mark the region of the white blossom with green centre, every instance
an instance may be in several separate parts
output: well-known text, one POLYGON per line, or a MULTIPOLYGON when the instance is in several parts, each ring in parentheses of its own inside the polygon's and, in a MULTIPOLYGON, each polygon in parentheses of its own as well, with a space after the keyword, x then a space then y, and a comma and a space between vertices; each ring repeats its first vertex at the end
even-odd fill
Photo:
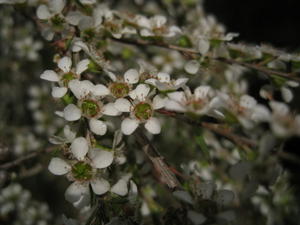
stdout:
POLYGON ((67 92, 69 84, 72 80, 77 79, 80 77, 81 73, 85 71, 88 67, 88 64, 91 62, 87 59, 82 60, 77 64, 75 69, 72 69, 72 61, 70 57, 66 56, 58 60, 58 61, 57 65, 60 70, 59 72, 55 72, 54 70, 45 70, 40 76, 40 78, 51 82, 56 82, 60 86, 54 86, 52 89, 52 96, 55 98, 60 98, 64 96, 67 92))
POLYGON ((165 98, 157 94, 151 101, 148 95, 150 91, 150 87, 145 84, 139 84, 136 89, 130 92, 129 95, 133 100, 132 104, 128 99, 124 98, 118 98, 114 104, 115 108, 122 112, 126 112, 130 113, 130 117, 124 119, 121 124, 121 130, 125 135, 129 135, 133 133, 136 129, 140 123, 144 123, 145 128, 152 134, 156 134, 160 133, 161 129, 161 125, 159 120, 155 117, 153 117, 154 110, 159 109, 164 107, 165 98))
POLYGON ((104 194, 110 189, 110 185, 108 181, 100 177, 96 173, 97 169, 103 169, 108 167, 112 164, 114 157, 114 153, 112 152, 96 148, 92 149, 89 148, 88 143, 86 139, 82 137, 78 137, 73 140, 70 149, 72 153, 76 160, 67 161, 56 157, 51 159, 49 167, 50 172, 56 175, 67 175, 73 182, 67 189, 65 195, 66 199, 70 202, 76 207, 80 208, 88 204, 90 197, 89 184, 91 185, 92 189, 95 194, 100 195, 104 194))
POLYGON ((109 85, 109 91, 112 96, 116 98, 122 98, 128 96, 131 90, 133 84, 135 84, 139 82, 140 74, 137 70, 133 69, 130 69, 125 72, 123 77, 122 78, 118 77, 113 73, 109 71, 107 71, 108 74, 110 78, 113 82, 112 81, 109 85))

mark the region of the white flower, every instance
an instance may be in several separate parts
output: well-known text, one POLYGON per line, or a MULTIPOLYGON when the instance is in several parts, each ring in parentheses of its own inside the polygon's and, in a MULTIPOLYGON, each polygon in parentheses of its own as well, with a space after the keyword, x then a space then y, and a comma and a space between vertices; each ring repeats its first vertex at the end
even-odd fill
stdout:
POLYGON ((43 4, 44 5, 39 5, 36 12, 38 18, 43 20, 47 20, 50 19, 56 15, 61 13, 64 7, 65 7, 66 1, 64 0, 49 0, 48 2, 48 6, 43 4))
POLYGON ((137 23, 138 26, 140 26, 140 32, 141 36, 148 37, 153 36, 157 36, 172 37, 181 32, 180 28, 176 26, 167 26, 166 24, 167 20, 165 16, 159 15, 153 16, 153 17, 149 19, 147 17, 140 15, 135 16, 135 17, 133 22, 137 23))
POLYGON ((133 133, 136 129, 140 123, 145 123, 145 127, 150 133, 154 134, 158 134, 161 130, 161 126, 160 122, 157 118, 153 117, 154 110, 164 107, 165 98, 158 95, 154 97, 152 101, 148 100, 148 96, 150 89, 149 85, 144 84, 139 84, 129 95, 133 100, 134 98, 133 105, 125 98, 117 100, 114 105, 119 111, 124 112, 130 112, 130 117, 123 120, 121 124, 121 130, 125 135, 129 135, 133 133))
POLYGON ((109 92, 113 97, 118 98, 122 98, 128 96, 128 95, 132 88, 132 85, 137 83, 139 82, 140 74, 136 69, 129 69, 124 73, 123 77, 118 77, 113 73, 109 71, 107 71, 108 74, 110 78, 113 82, 112 81, 109 85, 109 92))
MULTIPOLYGON (((45 70, 40 76, 40 78, 49 81, 54 82, 58 82, 60 86, 68 87, 67 86, 71 80, 80 78, 81 73, 88 69, 88 66, 90 62, 88 59, 81 60, 76 66, 76 68, 72 69, 72 61, 70 57, 66 56, 65 56, 60 59, 59 59, 57 63, 58 67, 60 70, 58 73, 53 70, 45 70)), ((57 87, 53 89, 52 95, 57 98, 64 96, 66 89, 57 87)))
POLYGON ((191 60, 187 62, 184 67, 185 71, 189 73, 190 74, 196 74, 198 71, 200 67, 200 65, 198 61, 194 60, 191 60))
POLYGON ((175 80, 171 79, 169 73, 159 72, 156 77, 157 78, 151 78, 146 80, 145 83, 150 84, 156 87, 157 89, 161 91, 165 91, 176 90, 184 86, 188 80, 188 78, 179 78, 175 80))
POLYGON ((193 95, 187 87, 183 93, 183 91, 179 91, 168 93, 168 99, 165 104, 165 108, 169 110, 181 112, 191 112, 201 115, 199 114, 204 114, 209 113, 213 108, 215 108, 210 105, 210 101, 212 100, 215 95, 215 94, 214 90, 209 86, 203 85, 198 87, 194 90, 194 94, 193 95))

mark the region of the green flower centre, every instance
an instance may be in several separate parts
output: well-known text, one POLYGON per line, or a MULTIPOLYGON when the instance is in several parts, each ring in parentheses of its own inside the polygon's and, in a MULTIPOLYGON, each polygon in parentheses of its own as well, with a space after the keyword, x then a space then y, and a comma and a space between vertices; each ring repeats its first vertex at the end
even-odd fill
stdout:
POLYGON ((92 168, 88 163, 82 162, 77 162, 72 168, 72 173, 75 179, 80 180, 90 180, 92 177, 92 168))
POLYGON ((125 83, 114 83, 110 86, 110 90, 113 96, 117 98, 119 98, 127 96, 130 90, 128 85, 125 83))
POLYGON ((55 15, 55 16, 51 18, 51 21, 54 26, 54 27, 59 28, 61 28, 64 22, 64 19, 58 15, 55 15))
POLYGON ((93 117, 95 117, 98 113, 100 111, 100 107, 99 106, 95 101, 91 100, 84 100, 81 105, 81 108, 84 115, 90 118, 93 117))
POLYGON ((146 103, 140 103, 136 105, 134 109, 134 115, 140 120, 147 120, 152 116, 153 110, 150 104, 146 103))
POLYGON ((72 80, 76 78, 76 75, 74 73, 70 72, 66 73, 65 73, 62 78, 62 79, 64 86, 68 86, 68 83, 72 80))

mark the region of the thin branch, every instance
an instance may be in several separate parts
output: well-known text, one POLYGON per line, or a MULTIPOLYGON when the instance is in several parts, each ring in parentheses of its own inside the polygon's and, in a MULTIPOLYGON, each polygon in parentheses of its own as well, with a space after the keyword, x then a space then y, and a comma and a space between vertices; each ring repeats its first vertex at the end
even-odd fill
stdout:
POLYGON ((241 62, 236 60, 223 58, 217 58, 217 60, 218 60, 225 63, 230 64, 236 64, 252 69, 263 73, 269 75, 276 75, 284 78, 291 79, 295 80, 296 81, 300 82, 300 78, 297 77, 290 73, 286 73, 278 71, 268 69, 259 65, 252 64, 244 62, 241 62))
POLYGON ((161 181, 166 184, 171 189, 173 189, 177 187, 180 187, 180 184, 175 175, 168 165, 167 164, 164 159, 157 150, 151 143, 149 139, 144 135, 140 129, 135 133, 136 138, 142 147, 143 145, 143 150, 146 155, 152 163, 154 168, 158 173, 160 176, 161 181))
POLYGON ((18 166, 24 162, 34 158, 40 155, 42 153, 47 152, 52 149, 50 148, 45 148, 47 149, 32 152, 26 155, 20 157, 12 161, 5 163, 1 165, 0 166, 0 170, 4 170, 12 168, 18 166))
MULTIPOLYGON (((181 47, 179 46, 169 44, 162 42, 152 42, 140 39, 134 40, 125 38, 119 39, 112 38, 112 40, 122 43, 127 44, 139 46, 154 46, 178 51, 188 56, 193 59, 195 59, 200 56, 201 56, 200 52, 197 51, 193 49, 181 47)), ((287 73, 279 71, 269 69, 258 64, 253 64, 247 63, 232 59, 222 58, 211 58, 214 60, 228 64, 235 64, 243 66, 263 73, 267 75, 268 76, 276 75, 285 78, 294 80, 298 82, 300 82, 300 78, 295 76, 295 74, 291 73, 287 73)))
POLYGON ((242 149, 255 148, 258 144, 252 140, 242 136, 232 133, 232 130, 227 128, 221 127, 220 125, 206 122, 196 121, 189 118, 183 115, 179 114, 178 113, 166 110, 156 110, 157 112, 174 118, 191 125, 193 126, 197 126, 205 128, 211 131, 228 139, 234 143, 238 146, 244 148, 242 149))

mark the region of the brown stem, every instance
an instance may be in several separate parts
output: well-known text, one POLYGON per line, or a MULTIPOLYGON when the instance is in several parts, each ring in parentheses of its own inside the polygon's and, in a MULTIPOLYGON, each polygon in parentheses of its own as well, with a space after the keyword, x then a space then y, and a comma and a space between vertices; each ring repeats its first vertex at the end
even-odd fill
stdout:
POLYGON ((158 151, 152 144, 149 139, 145 136, 141 130, 140 129, 135 132, 135 135, 137 139, 137 140, 143 148, 144 154, 148 157, 152 164, 155 170, 160 176, 160 178, 161 182, 165 183, 170 189, 173 189, 177 187, 180 187, 180 184, 172 170, 170 168, 165 161, 158 151))
MULTIPOLYGON (((128 38, 118 39, 112 38, 112 40, 126 44, 129 44, 139 46, 152 46, 161 47, 166 49, 170 49, 178 51, 188 56, 193 59, 195 59, 199 56, 202 55, 198 51, 191 49, 169 44, 162 42, 152 42, 144 40, 139 39, 135 40, 129 39, 128 38)), ((267 75, 268 76, 276 75, 285 78, 293 80, 300 82, 300 78, 291 73, 287 73, 269 69, 258 64, 252 64, 238 61, 234 59, 220 58, 211 58, 214 60, 222 62, 228 64, 235 64, 243 66, 263 73, 267 75)))
POLYGON ((0 170, 4 170, 12 168, 18 166, 24 162, 28 160, 32 159, 40 155, 40 154, 48 151, 52 149, 50 148, 42 150, 32 152, 26 155, 20 157, 10 162, 5 163, 1 165, 0 166, 0 170))
POLYGON ((207 129, 230 140, 238 146, 244 149, 255 148, 257 145, 257 143, 245 137, 243 137, 233 133, 230 129, 222 127, 219 125, 206 122, 202 122, 193 120, 183 115, 179 114, 178 113, 166 110, 157 110, 157 112, 177 119, 191 125, 195 126, 199 126, 207 129))

